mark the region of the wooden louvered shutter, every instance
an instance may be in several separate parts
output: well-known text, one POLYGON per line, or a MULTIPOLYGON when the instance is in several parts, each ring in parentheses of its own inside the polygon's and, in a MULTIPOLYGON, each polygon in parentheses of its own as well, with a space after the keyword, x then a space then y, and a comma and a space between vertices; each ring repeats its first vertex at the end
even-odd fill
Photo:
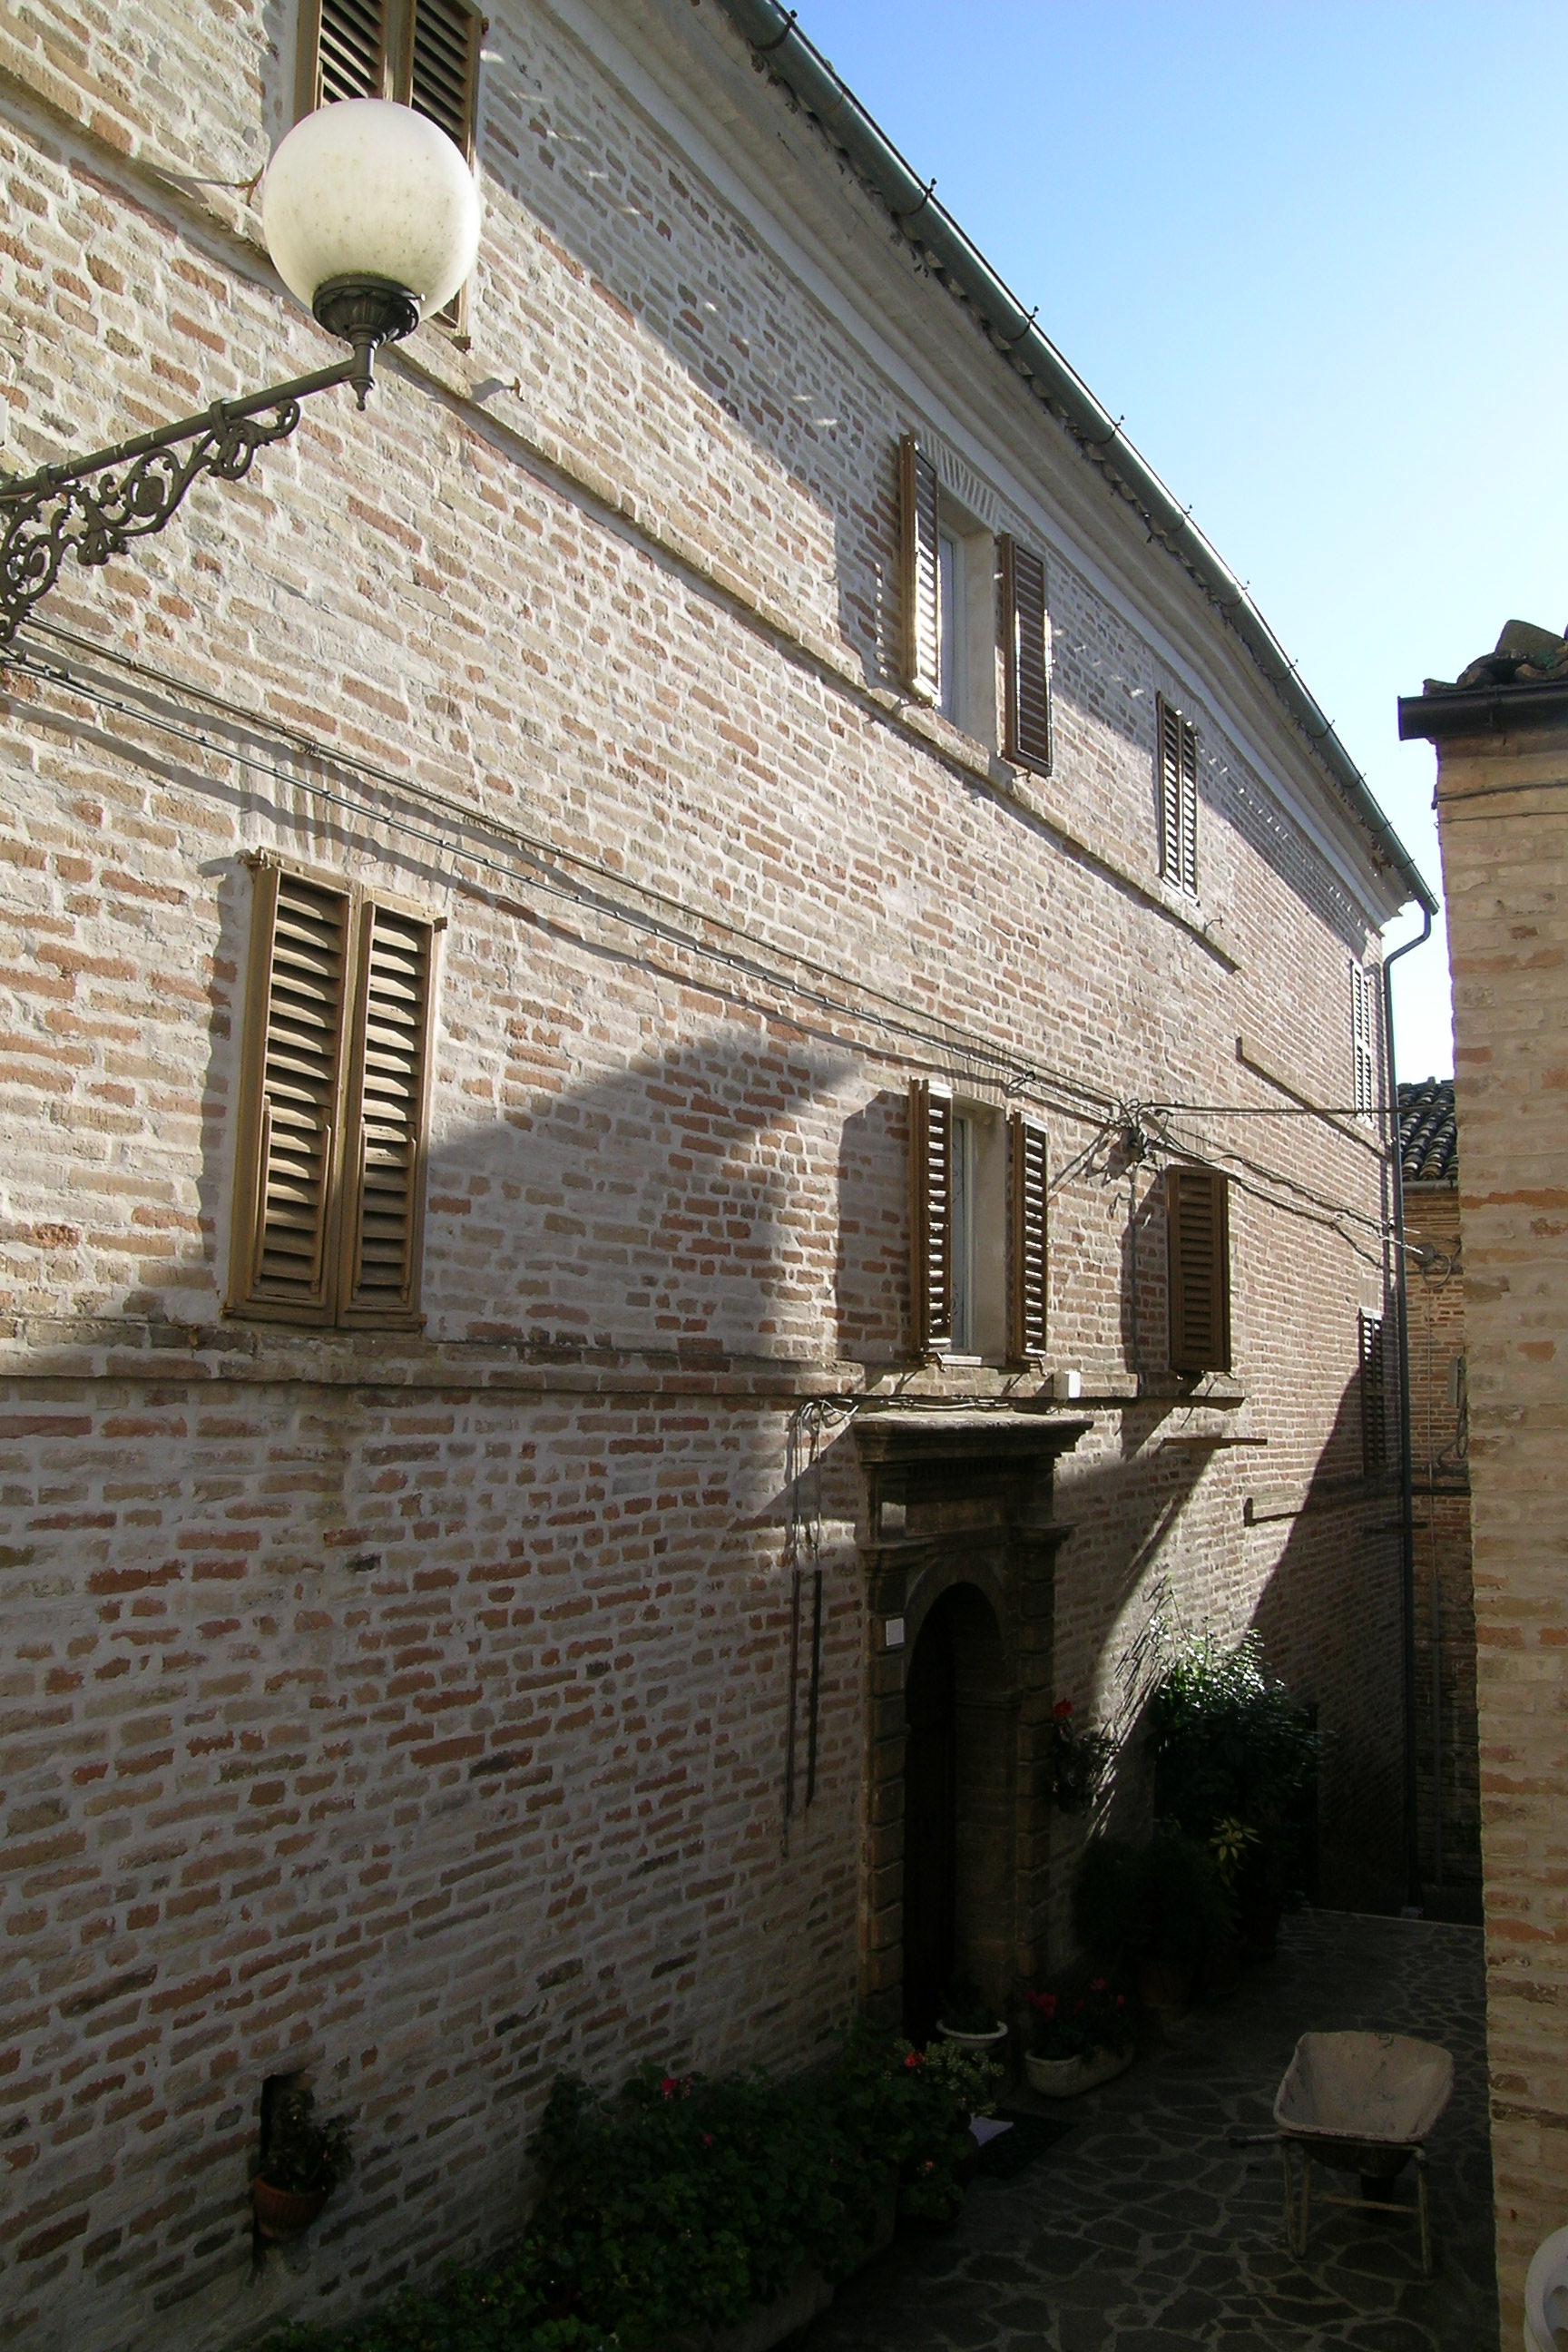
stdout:
POLYGON ((1369 1476, 1382 1473, 1387 1465, 1387 1437, 1384 1330, 1383 1319, 1362 1313, 1359 1319, 1359 1335, 1363 1470, 1369 1476))
POLYGON ((1010 1293, 1010 1354, 1016 1362, 1042 1356, 1046 1350, 1048 1299, 1047 1137, 1045 1131, 1015 1113, 1009 1118, 1011 1221, 1010 1293))
POLYGON ((448 135, 471 163, 474 156, 480 44, 484 25, 479 12, 460 0, 415 0, 410 47, 408 102, 448 135))
POLYGON ((935 468, 921 450, 914 435, 905 435, 900 445, 900 542, 905 678, 911 695, 933 704, 939 698, 942 634, 938 478, 935 468))
POLYGON ((1005 535, 1001 538, 1002 624, 1005 677, 1005 757, 1042 775, 1051 772, 1052 743, 1047 637, 1046 572, 1043 557, 1005 535))
POLYGON ((434 932, 431 924, 373 902, 362 909, 344 1165, 347 1202, 342 1231, 342 1280, 340 1321, 385 1324, 418 1319, 419 1245, 422 1233, 434 990, 434 932))
POLYGON ((1197 840, 1197 740, 1195 729, 1161 696, 1156 699, 1161 778, 1161 868, 1163 876, 1190 895, 1196 896, 1198 885, 1197 840))
POLYGON ((1352 963, 1351 967, 1353 1106, 1357 1113, 1366 1115, 1375 1111, 1377 1088, 1377 1056, 1373 1022, 1375 999, 1373 977, 1361 965, 1352 963))
POLYGON ((912 1081, 910 1095, 910 1212, 911 1252, 911 1297, 916 1351, 923 1357, 951 1347, 952 1343, 952 1200, 954 1126, 952 1097, 946 1088, 927 1080, 912 1081))
POLYGON ((247 1024, 229 1306, 284 1321, 329 1322, 333 1312, 334 1157, 340 1134, 345 1003, 352 947, 349 896, 268 865, 258 870, 247 1024))
POLYGON ((1190 1373, 1230 1370, 1230 1328, 1228 1199, 1226 1180, 1218 1171, 1174 1162, 1166 1171, 1166 1192, 1170 1321, 1170 1360, 1173 1370, 1190 1373))
POLYGON ((392 96, 389 0, 302 0, 299 26, 296 114, 301 117, 322 105, 347 99, 392 96))

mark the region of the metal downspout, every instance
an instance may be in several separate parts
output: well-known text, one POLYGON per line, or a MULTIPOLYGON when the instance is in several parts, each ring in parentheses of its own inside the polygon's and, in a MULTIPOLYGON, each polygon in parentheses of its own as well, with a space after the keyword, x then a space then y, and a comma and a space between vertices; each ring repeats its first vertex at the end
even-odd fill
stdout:
POLYGON ((1405 1738, 1404 1812, 1407 1906, 1419 1909, 1423 1902, 1419 1853, 1416 1656, 1414 1547, 1414 1501, 1410 1375, 1403 1172, 1394 1023, 1392 975, 1394 963, 1430 940, 1433 925, 1433 905, 1424 898, 1422 931, 1384 958, 1382 969, 1386 1065, 1388 1075, 1396 1300, 1401 1461, 1401 1571, 1402 1670, 1405 1738))

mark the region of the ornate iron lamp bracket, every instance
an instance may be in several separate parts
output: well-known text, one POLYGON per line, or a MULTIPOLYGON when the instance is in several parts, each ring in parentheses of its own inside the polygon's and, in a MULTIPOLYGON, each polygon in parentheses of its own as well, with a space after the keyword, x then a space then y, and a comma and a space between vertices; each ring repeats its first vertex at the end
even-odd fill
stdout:
POLYGON ((289 437, 299 424, 303 401, 317 393, 351 382, 362 409, 371 387, 373 348, 388 335, 385 323, 362 327, 357 319, 350 329, 355 348, 332 366, 236 401, 217 402, 197 415, 72 461, 47 466, 27 478, 0 481, 0 653, 9 646, 20 625, 54 585, 68 552, 85 566, 101 566, 134 540, 161 530, 175 512, 194 481, 205 474, 233 482, 245 477, 258 450, 289 437))

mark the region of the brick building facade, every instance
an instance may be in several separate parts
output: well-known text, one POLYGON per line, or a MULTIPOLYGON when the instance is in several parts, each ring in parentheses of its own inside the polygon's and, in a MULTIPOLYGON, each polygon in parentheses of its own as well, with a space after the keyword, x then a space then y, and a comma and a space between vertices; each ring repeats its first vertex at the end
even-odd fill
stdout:
MULTIPOLYGON (((1051 1809, 1044 1760, 1054 1699, 1126 1727, 1125 1656, 1156 1605, 1231 1633, 1251 1623, 1332 1737, 1320 1796, 1324 1894, 1396 1901, 1401 1879, 1397 1548, 1363 1457, 1360 1318, 1382 1314, 1387 1274, 1377 933, 1420 882, 1239 589, 1025 327, 1011 336, 935 273, 940 207, 899 228, 876 174, 823 132, 805 47, 763 7, 495 0, 474 124, 487 231, 465 313, 387 354, 367 413, 328 394, 241 484, 197 486, 169 530, 63 583, 17 637, 0 684, 5 1678, 0 2297, 16 2347, 221 2346, 287 2313, 329 2317, 516 2226, 528 2131, 556 2071, 806 2061, 861 2000, 896 2018, 906 1981, 907 1675, 925 1657, 958 1758, 949 1927, 999 2002, 1058 1949, 1077 1828, 1051 1809), (256 2261, 247 2198, 264 2083, 300 2074, 353 2120, 359 2165, 300 2257, 256 2261), (928 518, 950 631, 924 646, 910 613, 911 503, 928 518), (1184 1183, 1173 1307, 1165 1203, 1184 1183)), ((19 471, 322 362, 325 340, 274 279, 247 186, 307 84, 293 0, 200 11, 148 0, 89 18, 47 0, 0 28, 4 463, 19 471)))
POLYGON ((1454 1082, 1432 1079, 1398 1087, 1408 1268, 1409 1415, 1412 1462, 1416 1679, 1421 1731, 1417 1740, 1419 1856, 1424 1906, 1430 1915, 1479 1918, 1480 1875, 1479 1761, 1476 1720, 1476 1633, 1470 1538, 1467 1362, 1454 1082))
POLYGON ((1568 768, 1568 640, 1510 623, 1496 648, 1449 687, 1436 683, 1400 705, 1401 734, 1434 740, 1438 757, 1437 806, 1453 973, 1459 1215, 1463 1245, 1492 2147, 1502 2346, 1520 2341, 1526 2267, 1540 2240, 1562 2226, 1568 2205, 1568 2068, 1563 2028, 1568 1992, 1562 1862, 1568 1811, 1563 1742, 1563 1490, 1564 1223, 1562 1026, 1566 1010, 1561 910, 1568 851, 1563 796, 1568 768))

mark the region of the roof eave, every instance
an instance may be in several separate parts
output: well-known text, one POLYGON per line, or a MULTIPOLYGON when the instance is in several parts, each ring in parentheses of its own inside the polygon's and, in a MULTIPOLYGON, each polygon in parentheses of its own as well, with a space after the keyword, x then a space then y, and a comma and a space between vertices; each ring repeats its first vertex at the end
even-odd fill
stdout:
POLYGON ((939 280, 973 308, 992 342, 1143 521, 1151 536, 1175 557, 1242 641, 1374 846, 1374 864, 1392 871, 1411 898, 1435 916, 1438 902, 1378 804, 1362 774, 1246 589, 1169 490, 960 227, 918 175, 778 0, 719 0, 760 66, 778 78, 846 156, 863 184, 880 199, 907 241, 922 250, 939 280))

